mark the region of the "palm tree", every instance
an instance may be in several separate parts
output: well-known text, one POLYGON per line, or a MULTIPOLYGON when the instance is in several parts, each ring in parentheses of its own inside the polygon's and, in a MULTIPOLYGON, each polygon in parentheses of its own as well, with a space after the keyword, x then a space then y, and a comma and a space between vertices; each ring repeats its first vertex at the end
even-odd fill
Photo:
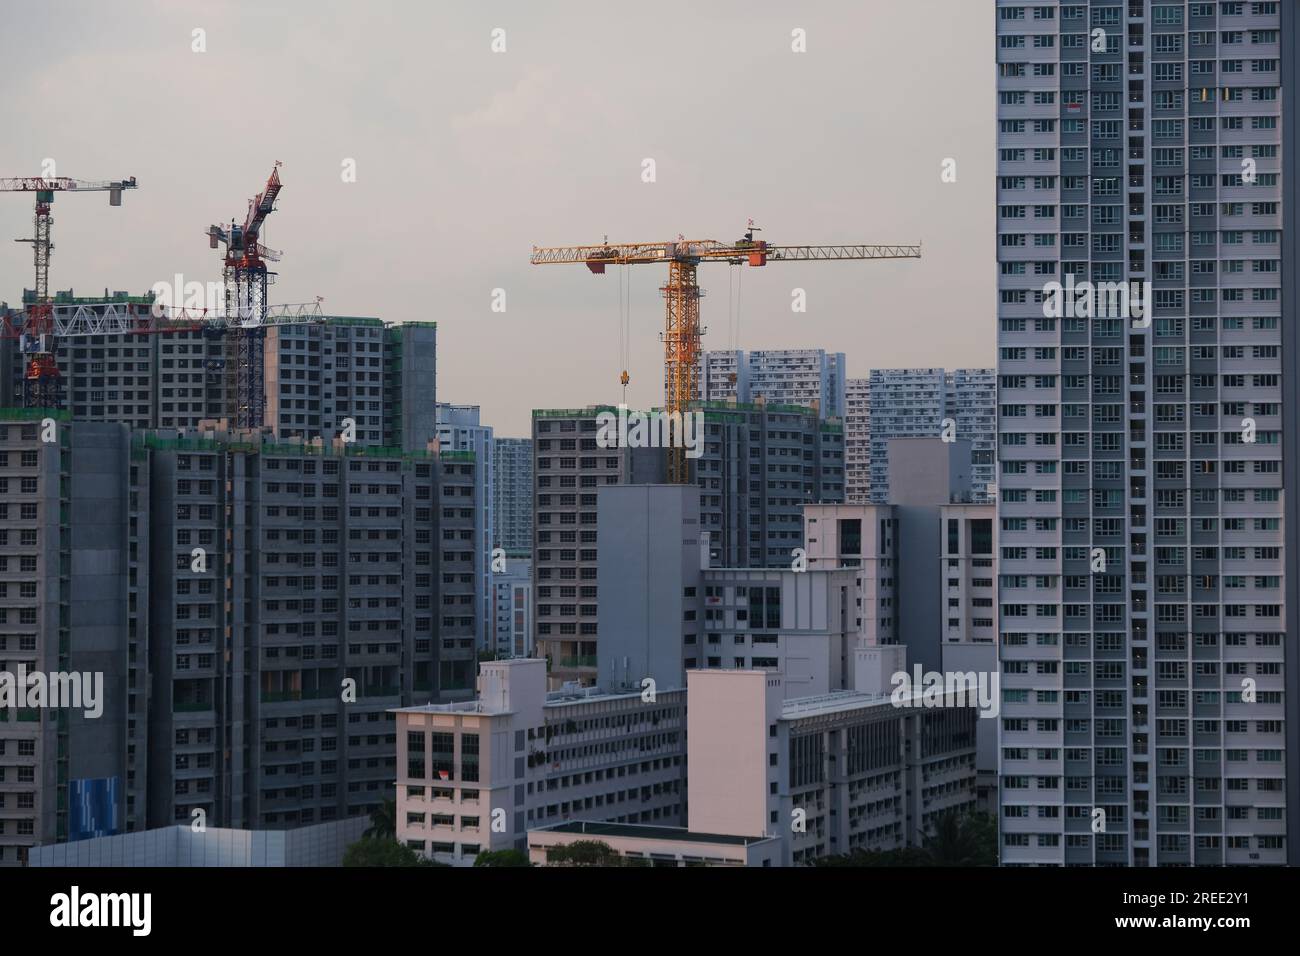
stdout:
POLYGON ((371 825, 363 832, 363 837, 370 838, 393 840, 396 836, 397 813, 395 799, 386 797, 379 806, 370 813, 371 825))

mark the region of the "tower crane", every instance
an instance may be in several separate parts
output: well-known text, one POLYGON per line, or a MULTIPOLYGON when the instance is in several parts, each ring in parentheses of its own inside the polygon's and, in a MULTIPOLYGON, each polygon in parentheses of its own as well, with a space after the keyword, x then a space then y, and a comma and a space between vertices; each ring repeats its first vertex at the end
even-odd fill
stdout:
POLYGON ((112 204, 120 204, 120 196, 111 190, 136 188, 135 178, 115 183, 85 183, 76 180, 26 179, 0 179, 0 191, 29 191, 37 195, 37 293, 24 311, 0 313, 0 338, 17 339, 24 354, 32 353, 22 397, 26 407, 58 408, 63 404, 56 358, 57 340, 74 337, 132 334, 160 334, 197 331, 212 338, 223 338, 228 359, 219 362, 226 372, 225 397, 237 427, 260 427, 264 408, 262 346, 266 326, 328 322, 319 297, 313 303, 267 305, 266 289, 272 277, 265 263, 278 261, 282 253, 262 245, 259 236, 281 187, 277 162, 263 192, 251 201, 243 223, 208 227, 211 248, 224 244, 224 306, 212 311, 158 303, 104 302, 51 303, 48 298, 49 209, 51 189, 87 191, 109 190, 112 204))
POLYGON ((34 234, 32 238, 14 240, 32 244, 35 270, 35 285, 31 307, 26 310, 26 317, 19 337, 21 354, 29 356, 24 374, 23 405, 56 408, 62 404, 61 381, 55 358, 57 343, 49 299, 49 265, 54 246, 51 237, 51 210, 55 192, 108 192, 110 205, 119 207, 123 190, 138 188, 135 177, 117 181, 90 182, 63 177, 21 177, 17 178, 0 178, 0 192, 21 192, 35 195, 34 234))
POLYGON ((264 415, 263 360, 267 306, 267 287, 275 279, 265 263, 280 260, 281 253, 265 246, 259 241, 262 228, 282 187, 279 175, 280 162, 276 161, 263 191, 250 201, 242 225, 232 220, 229 226, 211 225, 207 231, 210 248, 225 247, 223 273, 226 314, 241 320, 238 332, 222 328, 214 329, 212 334, 223 336, 227 399, 233 399, 234 424, 239 428, 261 427, 264 415))
MULTIPOLYGON (((679 239, 665 242, 611 243, 606 239, 601 245, 534 247, 529 261, 534 265, 583 263, 594 274, 604 274, 607 265, 668 264, 668 281, 660 288, 666 302, 663 341, 666 391, 664 410, 672 421, 681 421, 676 415, 685 413, 697 390, 702 332, 699 310, 700 289, 697 280, 697 268, 700 263, 715 262, 761 267, 778 262, 921 258, 920 245, 841 244, 835 245, 778 245, 753 237, 758 229, 750 219, 748 231, 734 242, 679 239)), ((668 482, 685 485, 690 479, 684 444, 675 439, 668 450, 668 482)))

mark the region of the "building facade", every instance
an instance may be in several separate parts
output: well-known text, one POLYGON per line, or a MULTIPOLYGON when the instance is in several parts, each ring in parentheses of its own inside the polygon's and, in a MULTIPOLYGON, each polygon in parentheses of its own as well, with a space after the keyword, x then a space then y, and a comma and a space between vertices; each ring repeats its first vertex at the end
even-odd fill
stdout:
POLYGON ((1009 864, 1279 864, 1287 858, 1283 699, 1285 575, 1282 558, 1281 201, 1280 3, 1014 3, 997 4, 999 359, 999 619, 1004 701, 1001 749, 1003 862, 1009 864), (1093 811, 1104 812, 1105 832, 1092 833, 1093 811))
POLYGON ((747 405, 700 405, 704 418, 704 450, 692 467, 692 474, 701 491, 701 528, 710 535, 712 565, 724 567, 789 567, 803 543, 802 508, 807 503, 844 501, 844 431, 841 421, 821 419, 813 408, 758 403, 747 405))
POLYGON ((871 398, 870 380, 866 378, 849 378, 846 383, 846 403, 844 423, 845 435, 845 502, 855 504, 865 504, 871 500, 871 398))
POLYGON ((0 704, 0 866, 23 865, 33 845, 144 828, 146 810, 148 678, 148 512, 139 505, 148 485, 147 466, 131 459, 128 431, 124 425, 94 422, 73 423, 65 413, 24 410, 0 410, 0 685, 9 699, 0 704), (39 673, 53 690, 56 675, 69 675, 82 691, 66 706, 27 694, 26 677, 39 673))
POLYGON ((476 615, 479 645, 483 650, 493 649, 495 642, 495 590, 493 584, 493 553, 487 543, 495 540, 495 443, 491 426, 480 425, 479 406, 437 403, 437 412, 439 448, 444 450, 469 453, 474 466, 475 498, 479 505, 472 516, 475 521, 475 540, 483 545, 476 549, 475 574, 475 587, 479 594, 479 607, 476 615))
POLYGON ((595 689, 547 693, 546 661, 537 658, 482 663, 476 701, 395 709, 398 744, 397 786, 397 840, 438 861, 468 866, 480 852, 525 848, 528 829, 573 819, 679 827, 685 818, 685 690, 659 687, 649 700, 642 692, 611 694, 595 689))
POLYGON ((534 657, 534 626, 532 606, 532 576, 530 552, 525 551, 522 555, 506 552, 504 571, 494 571, 491 581, 494 593, 495 652, 496 658, 534 657))
POLYGON ((524 438, 494 438, 493 503, 494 518, 492 547, 502 549, 509 553, 530 552, 532 547, 532 531, 533 457, 532 440, 524 438))
MULTIPOLYGON (((265 423, 280 437, 330 441, 350 426, 351 440, 359 445, 424 451, 435 436, 436 323, 387 324, 376 318, 330 317, 298 324, 269 324, 254 351, 261 357, 265 423)), ((196 327, 159 334, 118 333, 59 337, 55 357, 63 380, 64 406, 75 420, 123 423, 135 429, 175 428, 194 431, 203 420, 234 419, 234 384, 228 338, 196 327)), ((106 302, 118 312, 134 310, 146 318, 154 302, 153 295, 132 296, 124 292, 81 298, 67 291, 54 296, 55 306, 81 307, 101 316, 106 302)), ((13 340, 0 339, 0 396, 17 406, 26 361, 13 340)))
POLYGON ((994 369, 957 369, 946 374, 945 387, 946 417, 953 423, 955 438, 971 442, 971 460, 970 500, 979 503, 992 501, 996 482, 996 464, 997 400, 996 373, 994 369))
POLYGON ((815 407, 823 418, 843 418, 845 414, 846 362, 844 353, 828 353, 820 349, 788 349, 784 350, 722 351, 705 351, 701 357, 697 401, 753 403, 762 400, 770 404, 815 407))

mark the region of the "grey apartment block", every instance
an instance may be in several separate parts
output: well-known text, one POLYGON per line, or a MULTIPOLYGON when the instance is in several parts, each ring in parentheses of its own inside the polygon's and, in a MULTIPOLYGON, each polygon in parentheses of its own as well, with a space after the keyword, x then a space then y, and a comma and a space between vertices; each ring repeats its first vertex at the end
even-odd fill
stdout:
POLYGON ((789 567, 803 541, 802 507, 807 503, 844 501, 844 431, 841 422, 821 420, 812 408, 760 404, 710 407, 704 410, 705 434, 704 451, 691 470, 701 491, 701 528, 710 535, 712 565, 727 567, 789 567))
MULTIPOLYGON (((227 413, 222 339, 208 337, 196 329, 165 334, 120 334, 62 337, 57 342, 56 360, 63 380, 64 406, 76 420, 122 423, 134 428, 195 428, 201 419, 218 418, 227 413)), ((20 405, 24 360, 12 340, 0 341, 0 403, 20 405)), ((121 308, 134 305, 146 316, 153 300, 151 296, 131 296, 123 291, 101 296, 82 297, 59 291, 54 301, 62 305, 87 305, 110 302, 121 308)))
POLYGON ((711 402, 737 401, 744 404, 763 400, 770 404, 816 407, 824 418, 842 418, 845 413, 846 362, 844 353, 828 353, 820 349, 787 349, 783 350, 727 351, 705 351, 702 357, 698 399, 711 402))
POLYGON ((849 378, 846 384, 846 404, 844 421, 845 435, 845 502, 853 504, 864 504, 871 501, 871 429, 870 380, 865 378, 849 378))
MULTIPOLYGON (((1295 181, 1300 172, 1296 159, 1300 156, 1300 144, 1295 133, 1300 127, 1295 105, 1300 101, 1300 83, 1297 78, 1297 57, 1300 53, 1300 17, 1292 4, 1281 6, 1281 46, 1283 97, 1282 138, 1283 180, 1295 181)), ((1283 297, 1283 371, 1282 375, 1283 407, 1293 409, 1300 408, 1300 315, 1296 308, 1296 296, 1283 297)), ((1300 659, 1300 601, 1286 601, 1285 660, 1291 663, 1286 672, 1285 697, 1286 719, 1292 728, 1300 727, 1300 669, 1293 663, 1300 659)), ((1300 488, 1300 416, 1292 414, 1283 418, 1284 475, 1282 487, 1300 488)), ((1285 577, 1290 582, 1300 581, 1300 508, 1285 509, 1285 577)), ((1282 288, 1300 289, 1296 244, 1284 234, 1282 246, 1282 288)), ((1287 778, 1287 828, 1292 834, 1300 832, 1300 775, 1293 771, 1287 778)), ((1296 222, 1300 217, 1300 192, 1288 189, 1283 192, 1283 221, 1296 222)), ((1293 768, 1300 767, 1300 736, 1293 732, 1287 736, 1287 764, 1293 768)), ((1300 841, 1291 840, 1287 849, 1287 863, 1292 866, 1300 865, 1300 841)))
POLYGON ((945 373, 943 369, 876 369, 871 371, 869 380, 870 434, 870 496, 873 503, 889 502, 888 442, 891 438, 914 437, 932 437, 941 433, 946 412, 945 395, 945 373))
POLYGON ((476 614, 479 647, 485 650, 493 648, 495 641, 493 610, 495 598, 492 582, 493 555, 491 547, 486 544, 495 538, 495 499, 492 491, 495 481, 495 446, 492 427, 480 424, 479 406, 438 403, 437 410, 439 449, 469 453, 473 462, 476 506, 472 516, 475 522, 475 541, 481 543, 475 554, 475 588, 478 594, 478 607, 476 614))
POLYGON ((602 412, 618 413, 616 407, 590 406, 584 409, 533 410, 534 538, 532 560, 537 655, 548 658, 550 682, 557 687, 566 681, 595 682, 598 630, 597 489, 609 485, 662 481, 665 466, 663 449, 652 448, 598 447, 596 439, 598 429, 597 416, 602 412))
POLYGON ((436 435, 436 322, 413 321, 387 325, 385 332, 385 376, 384 380, 385 446, 410 451, 424 451, 436 435))
POLYGON ((191 821, 199 809, 210 827, 292 827, 360 815, 379 803, 393 776, 393 731, 385 708, 435 699, 468 682, 473 656, 473 601, 464 613, 472 623, 448 628, 446 576, 462 570, 461 547, 436 543, 454 528, 438 511, 448 492, 447 464, 429 455, 365 455, 364 450, 264 443, 269 432, 208 432, 192 438, 161 431, 137 434, 134 454, 149 463, 151 519, 150 763, 148 816, 151 827, 191 821))
MULTIPOLYGON (((867 421, 850 422, 850 442, 856 449, 865 443, 869 449, 866 483, 866 499, 878 504, 892 503, 887 444, 893 438, 924 438, 943 436, 970 443, 970 473, 967 486, 959 494, 971 501, 988 500, 988 488, 994 483, 996 383, 993 369, 959 369, 949 372, 934 368, 930 369, 873 369, 865 386, 860 385, 859 415, 869 416, 867 421)), ((849 477, 857 494, 863 488, 861 453, 857 454, 849 477)))
POLYGON ((354 445, 424 451, 436 435, 435 380, 436 326, 432 323, 385 324, 381 319, 333 317, 321 323, 268 326, 264 346, 265 423, 281 438, 331 441, 350 425, 355 431, 354 445))
POLYGON ((101 674, 102 688, 98 717, 74 708, 45 712, 28 708, 0 710, 0 865, 20 865, 33 844, 67 840, 91 827, 118 832, 143 826, 146 767, 147 622, 141 608, 147 599, 147 517, 136 509, 140 472, 129 458, 128 430, 121 424, 71 423, 64 414, 38 411, 0 411, 0 672, 15 676, 21 671, 101 674), (104 816, 88 821, 75 798, 86 781, 109 781, 116 798, 104 816))
MULTIPOLYGON (((331 317, 325 321, 267 326, 261 346, 266 424, 280 437, 333 440, 349 418, 355 424, 357 445, 424 451, 436 436, 435 395, 436 324, 429 322, 389 324, 374 318, 331 317)), ((223 336, 196 329, 154 334, 120 334, 62 337, 55 356, 64 382, 64 406, 75 420, 123 423, 135 429, 175 428, 195 431, 202 421, 232 418, 234 396, 226 393, 231 384, 223 336)), ((0 340, 0 402, 18 403, 25 361, 11 340, 0 340)), ((120 307, 136 306, 146 316, 153 297, 124 294, 85 297, 59 292, 56 304, 90 306, 108 301, 120 307)))
POLYGON ((504 549, 507 553, 530 553, 532 546, 532 477, 533 457, 532 440, 527 438, 494 438, 495 466, 493 477, 494 538, 491 547, 504 549))
POLYGON ((970 442, 970 499, 974 502, 992 501, 991 492, 996 482, 996 406, 997 402, 996 373, 994 369, 957 369, 947 373, 945 384, 946 417, 952 422, 956 439, 970 442))
POLYGON ((1287 802, 1284 691, 1285 624, 1296 588, 1283 563, 1283 458, 1296 452, 1284 439, 1281 299, 1282 183, 1281 37, 1280 2, 999 3, 997 7, 999 344, 999 608, 1003 692, 1001 757, 1002 857, 1005 864, 1242 865, 1285 863, 1287 802), (1046 282, 1151 282, 1151 311, 1139 322, 1115 307, 1098 316, 1051 308, 1046 282), (1091 833, 1092 810, 1105 811, 1105 833, 1091 833))

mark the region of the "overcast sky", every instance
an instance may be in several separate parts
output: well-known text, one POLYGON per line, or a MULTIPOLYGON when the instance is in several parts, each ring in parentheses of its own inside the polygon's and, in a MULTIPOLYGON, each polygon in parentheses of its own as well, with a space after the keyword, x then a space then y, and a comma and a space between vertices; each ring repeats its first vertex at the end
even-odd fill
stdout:
MULTIPOLYGON (((88 180, 137 176, 140 186, 113 209, 103 194, 55 199, 51 286, 89 296, 112 288, 140 293, 178 273, 202 283, 219 279, 219 254, 207 247, 206 226, 239 217, 279 159, 284 188, 262 240, 285 252, 272 302, 323 300, 328 313, 439 322, 438 399, 478 405, 498 435, 527 435, 530 409, 619 401, 619 275, 591 276, 583 266, 529 266, 535 245, 738 237, 751 216, 775 243, 924 242, 921 261, 781 264, 742 272, 740 348, 818 347, 847 353, 851 376, 877 366, 992 366, 995 356, 993 3, 983 0, 864 0, 807 5, 757 0, 636 3, 275 0, 53 0, 8 6, 1 42, 0 177, 41 174, 43 160, 54 159, 57 175, 88 180), (806 289, 807 312, 791 313, 794 288, 806 289), (941 182, 941 163, 957 160, 957 182, 941 182), (806 31, 806 53, 791 52, 794 29, 806 31), (504 29, 506 53, 492 53, 493 29, 504 29), (192 52, 194 29, 205 30, 206 53, 192 52), (506 292, 506 312, 491 311, 496 288, 506 292), (646 158, 655 160, 655 183, 641 181, 646 158), (342 181, 347 159, 355 160, 356 182, 342 181)), ((631 405, 646 407, 662 402, 660 265, 631 270, 631 405)), ((706 347, 726 347, 734 302, 726 264, 700 268, 706 347)), ((0 243, 0 299, 15 303, 32 281, 30 246, 0 243)), ((31 236, 29 198, 0 193, 0 240, 31 236)))

